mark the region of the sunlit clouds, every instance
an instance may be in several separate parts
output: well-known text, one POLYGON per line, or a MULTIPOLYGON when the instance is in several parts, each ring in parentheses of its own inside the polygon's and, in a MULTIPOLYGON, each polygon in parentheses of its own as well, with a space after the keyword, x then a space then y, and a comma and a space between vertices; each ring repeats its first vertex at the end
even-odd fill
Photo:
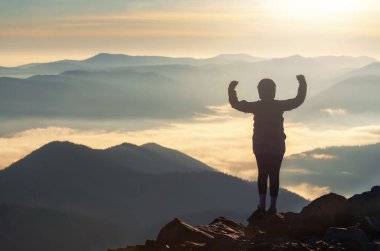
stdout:
POLYGON ((297 156, 293 155, 288 157, 290 159, 302 157, 303 158, 308 158, 320 160, 327 159, 332 159, 337 158, 337 156, 329 154, 324 154, 308 153, 304 152, 304 153, 297 154, 297 156))
POLYGON ((327 108, 325 109, 321 109, 321 112, 325 113, 331 116, 339 116, 344 115, 348 112, 347 111, 346 109, 336 108, 338 109, 327 108))
MULTIPOLYGON (((185 122, 162 123, 149 128, 128 130, 127 122, 124 129, 117 130, 77 129, 62 127, 51 127, 31 129, 5 137, 0 138, 0 167, 4 168, 39 147, 51 141, 58 140, 62 141, 66 140, 96 148, 102 149, 125 142, 133 143, 138 145, 150 142, 154 142, 183 152, 206 163, 222 172, 228 173, 249 180, 256 180, 257 176, 256 162, 252 152, 252 116, 241 114, 231 109, 229 105, 209 107, 215 111, 215 115, 196 115, 193 120, 185 122)), ((304 152, 308 150, 330 146, 351 145, 361 145, 380 142, 380 125, 370 125, 339 127, 335 126, 294 123, 288 123, 284 125, 287 136, 287 149, 286 156, 292 158, 292 154, 304 152)), ((282 181, 289 190, 299 193, 308 198, 313 198, 329 190, 325 187, 317 187, 310 184, 299 184, 289 183, 286 179, 282 181)), ((312 171, 298 167, 293 168, 288 166, 281 171, 290 174, 315 175, 312 171)), ((310 158, 321 160, 337 158, 329 154, 313 154, 310 158)))

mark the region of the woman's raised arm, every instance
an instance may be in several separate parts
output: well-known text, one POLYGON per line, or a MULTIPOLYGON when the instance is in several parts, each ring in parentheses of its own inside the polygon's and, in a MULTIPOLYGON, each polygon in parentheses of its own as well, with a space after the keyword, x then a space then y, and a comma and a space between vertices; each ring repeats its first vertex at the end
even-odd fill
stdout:
POLYGON ((285 111, 289 111, 298 107, 303 103, 306 97, 307 89, 307 84, 304 75, 297 75, 297 79, 299 83, 298 92, 296 97, 292 99, 284 100, 280 101, 280 104, 283 110, 285 111))
POLYGON ((239 111, 247 113, 254 113, 256 108, 257 102, 248 102, 244 100, 240 101, 238 100, 236 91, 235 89, 238 84, 238 81, 232 81, 229 85, 228 89, 229 101, 232 107, 233 108, 239 111))

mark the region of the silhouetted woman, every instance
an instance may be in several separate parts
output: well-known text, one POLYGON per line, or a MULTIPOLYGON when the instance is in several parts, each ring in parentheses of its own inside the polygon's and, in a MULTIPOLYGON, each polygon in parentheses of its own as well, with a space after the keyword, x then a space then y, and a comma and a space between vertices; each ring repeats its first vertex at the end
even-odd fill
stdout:
POLYGON ((276 86, 273 80, 269 79, 262 79, 258 85, 258 89, 260 100, 253 102, 248 102, 243 100, 239 102, 235 89, 239 81, 232 81, 229 86, 228 91, 230 104, 235 109, 247 113, 253 113, 254 117, 253 142, 253 152, 256 158, 258 169, 258 189, 260 201, 256 211, 261 212, 265 211, 266 204, 267 182, 269 176, 271 203, 268 212, 277 212, 276 205, 279 188, 279 174, 281 165, 285 151, 285 140, 286 136, 284 132, 283 121, 283 115, 284 111, 289 111, 298 107, 304 102, 306 96, 307 86, 304 75, 297 75, 297 79, 299 83, 298 92, 296 98, 285 100, 275 100, 276 86))

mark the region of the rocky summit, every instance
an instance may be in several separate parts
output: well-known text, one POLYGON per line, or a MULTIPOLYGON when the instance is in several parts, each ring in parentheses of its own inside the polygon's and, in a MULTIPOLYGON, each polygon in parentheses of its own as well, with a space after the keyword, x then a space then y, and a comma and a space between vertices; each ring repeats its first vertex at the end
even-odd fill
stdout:
POLYGON ((380 186, 375 186, 369 191, 355 195, 348 199, 340 195, 332 193, 324 195, 316 199, 303 208, 300 213, 289 212, 283 213, 255 212, 248 218, 248 226, 220 216, 207 225, 192 226, 181 220, 176 218, 163 227, 155 240, 147 240, 144 245, 129 246, 112 251, 197 251, 309 251, 341 250, 358 251, 380 251, 380 186))

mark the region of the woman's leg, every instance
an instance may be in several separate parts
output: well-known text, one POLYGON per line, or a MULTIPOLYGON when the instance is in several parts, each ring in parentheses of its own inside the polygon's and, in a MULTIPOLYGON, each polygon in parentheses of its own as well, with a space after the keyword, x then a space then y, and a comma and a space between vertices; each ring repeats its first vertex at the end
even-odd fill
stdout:
POLYGON ((268 170, 269 170, 267 165, 268 159, 266 154, 255 154, 258 168, 258 180, 257 180, 259 196, 260 199, 258 208, 259 207, 261 209, 265 209, 266 205, 266 204, 267 183, 269 174, 268 170))
POLYGON ((269 172, 270 191, 271 201, 270 208, 272 209, 276 209, 276 204, 278 195, 279 187, 279 177, 280 169, 283 158, 283 154, 273 154, 271 157, 269 172))

